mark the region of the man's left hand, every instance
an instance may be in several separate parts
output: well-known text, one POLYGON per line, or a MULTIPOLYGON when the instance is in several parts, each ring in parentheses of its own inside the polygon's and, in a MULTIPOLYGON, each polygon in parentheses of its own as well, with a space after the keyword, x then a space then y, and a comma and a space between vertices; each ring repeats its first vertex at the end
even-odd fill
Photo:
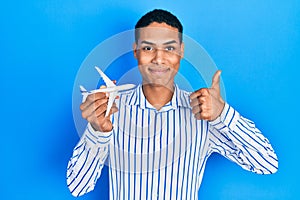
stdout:
POLYGON ((196 119, 201 120, 207 120, 211 121, 216 119, 220 115, 223 110, 225 103, 221 96, 220 91, 220 78, 221 72, 219 69, 213 76, 211 88, 202 88, 192 93, 190 96, 191 101, 190 104, 192 108, 192 111, 195 116, 196 119))

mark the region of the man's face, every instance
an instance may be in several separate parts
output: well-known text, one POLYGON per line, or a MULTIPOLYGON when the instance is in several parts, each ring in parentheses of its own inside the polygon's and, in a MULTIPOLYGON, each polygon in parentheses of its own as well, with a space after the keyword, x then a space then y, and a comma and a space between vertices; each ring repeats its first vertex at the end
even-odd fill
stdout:
POLYGON ((180 61, 183 56, 184 47, 183 43, 180 43, 179 37, 179 33, 177 29, 164 23, 153 22, 148 26, 139 30, 139 37, 137 43, 138 44, 134 43, 134 55, 138 62, 140 72, 142 76, 143 80, 143 84, 150 84, 154 86, 162 86, 172 88, 174 82, 174 78, 178 70, 180 65, 180 61))

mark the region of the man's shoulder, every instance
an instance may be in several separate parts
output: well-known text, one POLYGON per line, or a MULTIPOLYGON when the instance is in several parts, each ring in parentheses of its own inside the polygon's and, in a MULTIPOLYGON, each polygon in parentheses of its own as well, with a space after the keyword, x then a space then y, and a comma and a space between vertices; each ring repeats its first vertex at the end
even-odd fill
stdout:
POLYGON ((180 89, 176 84, 176 88, 178 95, 182 97, 183 98, 189 98, 189 97, 192 92, 187 91, 183 89, 180 89))
POLYGON ((175 102, 176 102, 177 105, 182 106, 186 108, 190 108, 190 94, 192 93, 185 90, 179 88, 177 84, 175 87, 175 91, 174 98, 172 99, 176 98, 174 99, 177 99, 172 101, 175 102))
POLYGON ((136 92, 137 87, 134 87, 134 88, 127 90, 120 91, 119 94, 123 96, 130 95, 131 95, 136 92))
POLYGON ((186 96, 188 96, 192 93, 183 89, 180 89, 178 86, 178 91, 182 94, 186 96))

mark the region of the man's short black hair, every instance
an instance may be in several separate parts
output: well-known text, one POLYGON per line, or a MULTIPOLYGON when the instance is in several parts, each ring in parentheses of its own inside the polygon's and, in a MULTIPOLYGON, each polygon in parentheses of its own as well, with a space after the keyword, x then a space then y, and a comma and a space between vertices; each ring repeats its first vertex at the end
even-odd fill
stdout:
POLYGON ((137 44, 139 33, 137 30, 140 28, 143 28, 149 25, 154 22, 161 23, 165 23, 168 25, 178 29, 180 42, 182 42, 182 39, 183 27, 181 23, 176 16, 171 13, 168 11, 160 9, 155 9, 147 13, 139 19, 135 26, 135 39, 137 44))

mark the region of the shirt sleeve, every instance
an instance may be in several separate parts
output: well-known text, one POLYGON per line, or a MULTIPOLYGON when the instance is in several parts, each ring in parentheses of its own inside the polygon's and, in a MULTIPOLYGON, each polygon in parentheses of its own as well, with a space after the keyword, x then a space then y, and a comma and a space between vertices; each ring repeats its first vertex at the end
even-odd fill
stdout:
POLYGON ((112 135, 112 131, 110 132, 101 132, 95 131, 89 123, 86 129, 79 142, 73 150, 73 154, 68 164, 67 173, 67 184, 69 189, 73 196, 80 196, 94 189, 97 180, 100 176, 103 166, 108 155, 109 149, 109 145, 110 139, 112 135))
POLYGON ((230 160, 236 163, 245 169, 259 174, 271 174, 276 172, 278 168, 278 160, 276 155, 268 139, 262 135, 262 133, 258 130, 253 122, 243 117, 234 109, 226 103, 224 108, 221 114, 218 118, 213 121, 209 122, 209 134, 210 148, 212 152, 217 152, 224 156, 230 160))

